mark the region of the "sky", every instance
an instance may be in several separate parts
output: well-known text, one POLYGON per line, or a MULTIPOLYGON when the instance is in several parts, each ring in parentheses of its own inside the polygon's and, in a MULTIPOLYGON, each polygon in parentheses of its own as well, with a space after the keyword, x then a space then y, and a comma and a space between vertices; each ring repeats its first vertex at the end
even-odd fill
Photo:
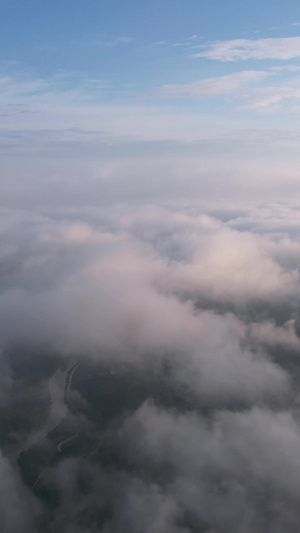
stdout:
MULTIPOLYGON (((300 343, 300 155, 300 1, 142 0, 59 0, 0 0, 0 177, 0 529, 6 533, 94 533, 200 533, 296 533, 299 529, 300 463, 300 380, 299 365, 300 343), (92 427, 83 412, 77 417, 65 401, 61 379, 55 382, 54 363, 67 373, 76 360, 79 366, 110 365, 128 371, 125 383, 148 383, 151 375, 184 402, 180 405, 145 388, 145 397, 117 418, 108 418, 107 427, 92 427), (47 431, 56 425, 86 438, 94 453, 59 455, 57 448, 39 483, 47 490, 58 495, 57 502, 40 499, 37 485, 26 486, 15 461, 17 454, 37 443, 42 455, 53 447, 47 431), (118 455, 112 469, 101 455, 102 445, 118 455), (38 379, 41 368, 49 373, 38 379)), ((77 390, 73 393, 79 406, 87 405, 77 390)))
POLYGON ((76 196, 78 181, 87 183, 91 202, 99 197, 120 202, 141 196, 162 202, 169 196, 212 198, 216 196, 283 199, 293 196, 298 189, 298 156, 300 80, 300 8, 297 1, 273 2, 271 7, 264 2, 169 0, 146 2, 114 0, 110 2, 88 1, 45 2, 2 0, 0 25, 1 45, 0 59, 1 117, 0 135, 4 189, 3 203, 18 204, 20 193, 33 203, 49 199, 49 180, 63 192, 71 186, 76 196), (46 182, 41 184, 41 168, 46 182))

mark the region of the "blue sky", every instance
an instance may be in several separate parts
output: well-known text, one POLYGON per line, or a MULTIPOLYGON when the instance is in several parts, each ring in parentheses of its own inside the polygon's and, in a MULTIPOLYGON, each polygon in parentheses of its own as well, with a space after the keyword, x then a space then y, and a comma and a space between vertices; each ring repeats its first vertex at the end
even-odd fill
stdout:
POLYGON ((251 164, 254 174, 272 175, 274 164, 276 173, 291 175, 294 186, 297 180, 300 97, 300 4, 293 0, 268 2, 244 1, 154 0, 150 2, 113 0, 109 2, 68 0, 51 2, 2 0, 0 23, 0 110, 1 116, 0 137, 5 173, 9 180, 18 179, 19 168, 26 169, 28 175, 39 175, 43 160, 47 168, 50 157, 53 175, 73 174, 72 164, 77 172, 80 159, 83 175, 102 173, 103 162, 117 168, 125 176, 129 159, 134 169, 152 168, 156 174, 174 174, 172 159, 180 161, 177 166, 197 174, 199 183, 203 167, 214 176, 225 171, 226 176, 246 170, 246 182, 251 178, 251 164))
MULTIPOLYGON (((284 6, 282 2, 272 2, 272 9, 267 9, 258 2, 224 2, 220 1, 204 2, 188 0, 188 2, 178 1, 127 2, 123 1, 99 2, 94 1, 34 2, 2 1, 2 16, 0 21, 2 61, 19 62, 21 70, 27 70, 34 76, 55 76, 58 72, 73 73, 83 76, 104 78, 120 87, 124 85, 150 87, 167 83, 180 83, 189 82, 210 75, 238 70, 237 65, 225 65, 193 57, 197 52, 197 46, 202 46, 211 41, 239 39, 248 39, 290 37, 299 35, 300 6, 295 2, 289 2, 284 6)), ((245 68, 254 68, 254 62, 250 59, 245 68)))
MULTIPOLYGON (((299 36, 300 6, 295 2, 272 2, 272 9, 261 2, 219 1, 203 2, 192 0, 185 2, 177 0, 144 2, 136 1, 113 1, 108 2, 88 1, 41 2, 35 1, 3 1, 0 26, 2 61, 19 62, 20 71, 27 71, 33 76, 54 76, 60 72, 104 79, 120 90, 125 87, 150 88, 170 83, 183 83, 241 69, 241 65, 227 64, 193 57, 197 52, 197 46, 202 46, 211 41, 241 39, 275 38, 299 36)), ((248 70, 256 67, 255 62, 250 59, 242 66, 248 70)))

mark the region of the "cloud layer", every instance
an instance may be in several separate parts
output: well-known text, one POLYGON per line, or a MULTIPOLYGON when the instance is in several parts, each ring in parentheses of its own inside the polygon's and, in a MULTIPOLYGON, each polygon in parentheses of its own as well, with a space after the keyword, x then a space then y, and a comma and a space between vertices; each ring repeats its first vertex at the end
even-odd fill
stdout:
POLYGON ((125 387, 123 403, 132 398, 130 406, 117 420, 112 413, 100 433, 84 416, 66 415, 66 407, 58 397, 51 416, 75 434, 84 431, 96 445, 95 451, 87 456, 70 455, 51 465, 42 473, 45 489, 59 495, 53 512, 23 485, 16 472, 4 458, 0 488, 8 494, 11 501, 19 501, 17 515, 6 506, 3 518, 7 531, 39 531, 42 523, 47 531, 88 533, 100 528, 106 532, 131 531, 182 533, 198 531, 230 532, 234 529, 251 533, 258 531, 297 532, 299 517, 297 502, 300 479, 298 456, 300 440, 299 411, 299 297, 300 221, 298 208, 284 205, 223 204, 183 208, 144 206, 133 211, 129 206, 99 211, 87 206, 62 216, 54 210, 38 214, 31 211, 8 209, 3 213, 1 238, 2 282, 0 301, 1 345, 1 413, 16 420, 17 431, 7 431, 1 438, 4 451, 11 459, 22 442, 36 442, 46 413, 53 384, 44 379, 26 380, 33 368, 37 377, 47 368, 49 379, 53 373, 53 353, 60 361, 75 357, 83 364, 107 364, 122 368, 118 387, 125 387), (33 397, 40 407, 34 414, 30 406, 33 397), (22 412, 24 427, 19 426, 22 412), (112 459, 107 449, 114 450, 112 459))

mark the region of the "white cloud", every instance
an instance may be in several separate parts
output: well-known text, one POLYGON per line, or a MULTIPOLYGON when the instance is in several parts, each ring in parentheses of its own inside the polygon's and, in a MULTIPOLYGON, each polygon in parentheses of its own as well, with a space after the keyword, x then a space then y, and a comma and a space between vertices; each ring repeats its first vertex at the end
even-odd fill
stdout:
POLYGON ((281 67, 273 67, 265 71, 243 71, 222 76, 205 79, 186 84, 165 85, 149 94, 153 97, 186 98, 197 98, 212 97, 231 96, 236 99, 241 99, 246 102, 237 109, 278 109, 281 102, 289 100, 299 100, 300 96, 300 77, 293 77, 277 85, 267 85, 261 86, 260 82, 262 82, 282 70, 294 72, 300 70, 298 66, 289 65, 281 67))
POLYGON ((222 76, 209 78, 186 84, 165 85, 151 94, 151 96, 164 97, 195 97, 216 96, 229 95, 234 94, 241 89, 244 89, 249 84, 259 82, 270 76, 270 73, 263 71, 250 71, 243 71, 222 76))
POLYGON ((289 37, 287 38, 272 38, 252 40, 248 39, 239 39, 224 41, 218 41, 207 43, 201 47, 202 51, 194 54, 194 57, 201 57, 214 60, 225 61, 234 61, 252 59, 275 59, 286 60, 300 56, 300 37, 289 37))
POLYGON ((199 238, 193 258, 186 262, 181 262, 172 266, 164 283, 166 287, 169 283, 180 292, 184 294, 204 294, 209 298, 234 301, 236 298, 240 300, 256 298, 274 298, 288 292, 292 293, 299 282, 299 275, 297 270, 287 272, 275 262, 271 256, 266 253, 265 246, 261 239, 249 233, 237 233, 221 227, 217 228, 215 226, 209 227, 209 222, 205 222, 202 232, 199 226, 199 238))
POLYGON ((293 72, 294 71, 298 71, 300 70, 300 66, 294 65, 287 65, 283 66, 278 66, 270 67, 269 70, 274 71, 289 71, 293 72))
MULTIPOLYGON (((29 340, 53 343, 68 352, 95 353, 114 353, 118 359, 142 362, 155 354, 171 352, 175 362, 174 378, 198 394, 210 398, 222 396, 242 399, 247 401, 286 391, 287 385, 286 375, 261 352, 255 354, 239 341, 246 333, 237 319, 228 314, 220 315, 193 305, 195 298, 203 298, 218 309, 218 302, 252 305, 257 299, 274 308, 276 302, 284 301, 298 291, 298 275, 278 265, 266 249, 267 239, 242 231, 232 230, 218 220, 202 215, 189 216, 179 209, 173 212, 148 208, 148 212, 133 213, 130 209, 125 217, 115 215, 113 232, 109 231, 107 222, 89 224, 82 216, 60 219, 52 216, 36 217, 29 213, 20 220, 19 213, 11 213, 4 233, 4 242, 10 242, 13 248, 3 254, 4 287, 0 299, 1 342, 29 340)), ((277 329, 271 322, 252 327, 251 336, 268 343, 296 343, 293 322, 277 329)))
POLYGON ((267 109, 277 105, 284 101, 290 100, 295 101, 299 100, 300 96, 300 78, 297 77, 286 83, 281 85, 257 88, 248 97, 248 102, 241 108, 246 109, 267 109))

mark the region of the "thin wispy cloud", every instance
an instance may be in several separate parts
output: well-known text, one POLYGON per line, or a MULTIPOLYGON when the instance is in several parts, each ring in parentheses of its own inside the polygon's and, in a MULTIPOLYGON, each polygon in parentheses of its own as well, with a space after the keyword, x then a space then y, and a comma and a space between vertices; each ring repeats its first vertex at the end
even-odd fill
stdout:
POLYGON ((287 37, 283 38, 271 38, 251 40, 249 39, 238 39, 222 41, 209 42, 201 46, 201 51, 194 54, 193 57, 203 58, 227 62, 228 61, 235 61, 253 59, 259 60, 268 59, 274 59, 285 60, 300 57, 300 37, 287 37))
POLYGON ((247 103, 243 105, 243 109, 268 109, 283 103, 287 101, 294 102, 299 101, 300 97, 300 79, 298 76, 289 83, 282 86, 274 86, 259 88, 252 94, 247 103))
POLYGON ((174 48, 179 47, 189 47, 193 48, 194 47, 198 47, 197 43, 195 42, 200 41, 202 37, 196 34, 194 34, 190 36, 183 40, 177 41, 169 41, 165 40, 157 41, 153 44, 158 45, 169 45, 169 46, 174 48))
POLYGON ((288 71, 292 72, 294 71, 298 71, 300 70, 300 66, 294 65, 287 65, 283 66, 278 66, 270 67, 269 70, 274 71, 288 71))
POLYGON ((77 45, 82 46, 88 46, 105 47, 109 48, 118 46, 124 44, 131 43, 133 39, 127 36, 121 36, 123 35, 115 37, 113 36, 101 36, 89 39, 76 40, 72 41, 77 45))
POLYGON ((111 47, 117 46, 122 44, 129 43, 133 40, 132 39, 126 36, 115 37, 117 38, 107 39, 96 39, 91 43, 98 46, 111 47))
POLYGON ((282 80, 279 76, 282 69, 288 72, 300 71, 300 67, 290 65, 285 67, 273 67, 266 71, 243 71, 227 75, 200 80, 187 84, 182 84, 166 85, 147 95, 148 96, 158 98, 203 98, 212 97, 217 98, 230 97, 237 102, 244 101, 243 104, 238 105, 237 110, 255 109, 260 110, 279 110, 284 103, 288 111, 291 105, 293 110, 295 104, 300 98, 300 76, 291 76, 286 80, 282 80), (273 80, 275 75, 276 84, 269 84, 269 80, 273 80))
POLYGON ((246 87, 250 84, 260 82, 272 74, 265 71, 242 71, 237 73, 216 77, 201 80, 186 84, 182 84, 166 85, 149 95, 151 96, 162 97, 173 97, 181 98, 215 96, 229 95, 234 94, 242 88, 246 87))

